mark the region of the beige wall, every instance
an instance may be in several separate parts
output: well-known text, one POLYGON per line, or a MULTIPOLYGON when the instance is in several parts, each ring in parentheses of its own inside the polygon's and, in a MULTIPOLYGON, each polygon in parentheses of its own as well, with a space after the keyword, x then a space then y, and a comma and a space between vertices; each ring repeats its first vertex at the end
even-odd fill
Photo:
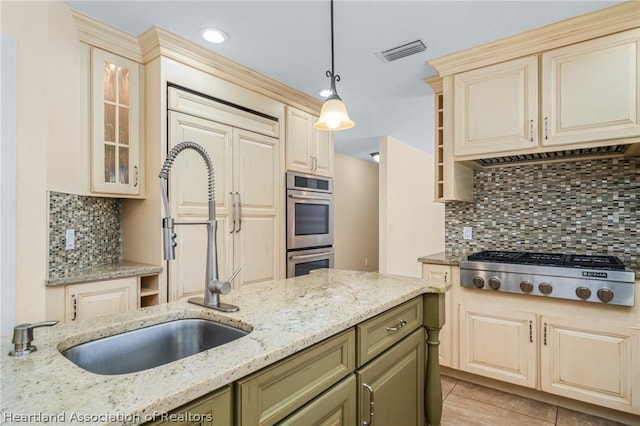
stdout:
POLYGON ((16 236, 16 323, 45 320, 46 312, 45 283, 48 259, 47 237, 48 231, 48 203, 47 190, 51 188, 71 192, 77 186, 78 176, 73 173, 79 167, 80 159, 77 153, 80 144, 79 133, 79 90, 77 82, 79 72, 77 58, 77 34, 66 5, 61 2, 0 2, 1 31, 17 38, 17 95, 16 116, 17 170, 16 207, 17 213, 16 236), (50 179, 53 186, 47 185, 50 179))
POLYGON ((434 159, 432 155, 390 137, 382 137, 380 143, 380 272, 418 277, 422 274, 418 257, 438 252, 444 251, 444 204, 434 203, 434 159))
POLYGON ((335 154, 334 196, 335 210, 334 226, 335 238, 334 244, 335 260, 335 268, 342 269, 374 271, 378 271, 378 164, 339 154, 335 154))

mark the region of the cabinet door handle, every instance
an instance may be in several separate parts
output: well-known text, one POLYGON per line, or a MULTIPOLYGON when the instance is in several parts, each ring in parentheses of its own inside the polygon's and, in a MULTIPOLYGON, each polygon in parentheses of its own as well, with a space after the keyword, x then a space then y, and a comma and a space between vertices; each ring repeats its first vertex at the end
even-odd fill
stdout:
POLYGON ((530 142, 534 142, 534 121, 532 118, 530 121, 530 142))
POLYGON ((530 343, 533 343, 533 335, 532 322, 530 319, 529 324, 529 337, 530 343))
POLYGON ((369 426, 373 424, 374 412, 374 391, 371 386, 370 387, 367 383, 363 383, 362 385, 365 389, 369 391, 369 421, 363 420, 363 426, 369 426))
POLYGON ((231 230, 228 232, 231 233, 231 234, 235 232, 236 222, 236 207, 234 194, 235 193, 231 192, 229 194, 231 197, 232 206, 231 210, 232 220, 233 221, 231 230))
POLYGON ((445 272, 444 275, 444 283, 447 283, 448 281, 448 272, 445 272))
POLYGON ((548 117, 544 117, 544 124, 545 136, 545 140, 548 140, 548 117))
POLYGON ((545 321, 544 325, 543 336, 544 344, 546 347, 547 343, 547 324, 545 321))
POLYGON ((135 178, 135 182, 133 186, 136 187, 138 186, 139 180, 139 170, 137 164, 135 167, 134 165, 135 178))
POLYGON ((407 325, 407 322, 404 320, 400 319, 398 325, 393 327, 386 327, 386 331, 390 332, 394 332, 397 331, 407 325))
POLYGON ((237 214, 238 228, 236 232, 240 233, 242 226, 242 207, 241 194, 238 192, 236 192, 237 200, 237 204, 236 202, 237 208, 237 214))
POLYGON ((75 294, 73 294, 72 297, 72 308, 73 306, 72 313, 73 315, 71 321, 75 321, 77 318, 77 299, 75 294))

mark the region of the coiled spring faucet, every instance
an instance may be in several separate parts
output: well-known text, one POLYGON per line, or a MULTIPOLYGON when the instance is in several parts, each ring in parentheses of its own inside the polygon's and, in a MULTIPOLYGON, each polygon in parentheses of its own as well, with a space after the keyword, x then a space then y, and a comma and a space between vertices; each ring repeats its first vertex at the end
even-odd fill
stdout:
POLYGON ((218 279, 215 210, 215 191, 213 166, 210 157, 203 147, 194 142, 185 141, 178 144, 169 152, 159 175, 165 216, 162 220, 163 232, 163 244, 164 260, 175 260, 176 234, 173 229, 175 225, 187 225, 203 224, 207 225, 207 247, 205 288, 204 297, 196 297, 188 299, 188 302, 224 312, 233 312, 239 310, 237 306, 220 302, 220 294, 228 294, 231 290, 231 283, 240 271, 238 268, 228 280, 223 282, 218 279), (169 172, 178 154, 186 149, 192 149, 199 153, 205 162, 208 174, 208 220, 204 222, 175 223, 170 214, 168 199, 168 187, 167 183, 169 172))

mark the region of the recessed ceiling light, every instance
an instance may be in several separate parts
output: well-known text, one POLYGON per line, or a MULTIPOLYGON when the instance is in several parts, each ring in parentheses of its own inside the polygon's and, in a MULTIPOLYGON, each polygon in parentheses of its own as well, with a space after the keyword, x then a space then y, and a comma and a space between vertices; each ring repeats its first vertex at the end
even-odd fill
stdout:
POLYGON ((216 29, 209 28, 201 30, 201 36, 207 41, 211 43, 215 43, 217 44, 222 43, 228 39, 228 35, 223 31, 216 29))
POLYGON ((331 94, 331 90, 326 88, 325 89, 321 89, 317 91, 317 93, 320 97, 325 98, 326 98, 331 94))

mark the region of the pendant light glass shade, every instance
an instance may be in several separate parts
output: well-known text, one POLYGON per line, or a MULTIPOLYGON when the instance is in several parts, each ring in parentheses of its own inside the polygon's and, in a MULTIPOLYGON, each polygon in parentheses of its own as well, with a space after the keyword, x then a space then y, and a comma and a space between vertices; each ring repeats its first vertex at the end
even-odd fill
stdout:
POLYGON ((329 130, 327 131, 348 129, 354 126, 355 124, 349 117, 345 104, 339 98, 327 99, 322 107, 320 116, 318 120, 314 125, 315 128, 321 130, 329 130))

